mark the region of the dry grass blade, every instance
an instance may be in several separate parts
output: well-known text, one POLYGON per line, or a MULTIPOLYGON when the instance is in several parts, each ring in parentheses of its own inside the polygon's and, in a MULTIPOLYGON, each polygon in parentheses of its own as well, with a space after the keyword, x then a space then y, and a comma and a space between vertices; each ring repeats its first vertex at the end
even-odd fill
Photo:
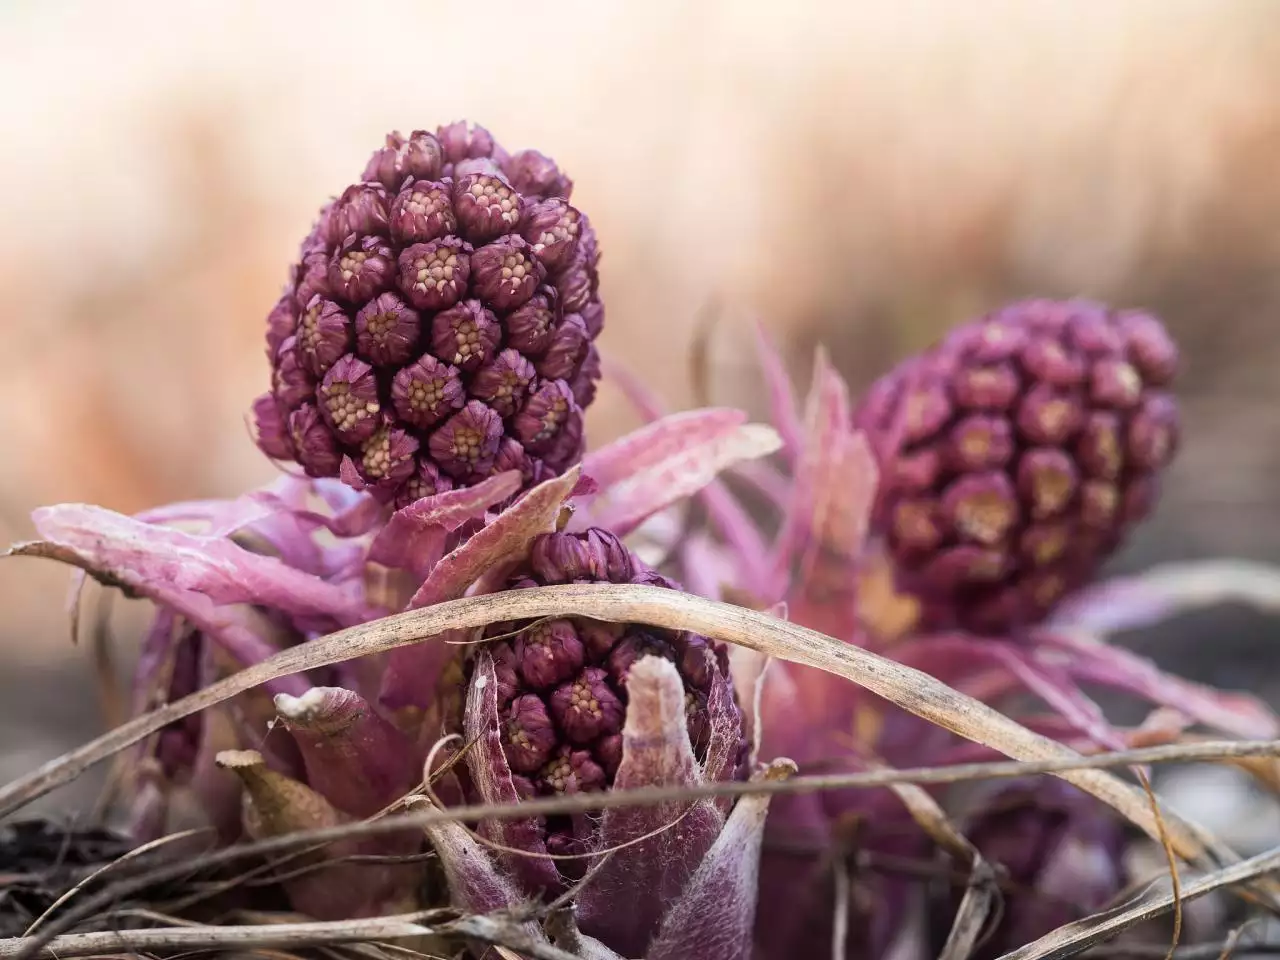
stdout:
MULTIPOLYGON (((1004 955, 1000 960, 1057 960, 1077 954, 1120 933, 1128 927, 1172 911, 1179 898, 1171 891, 1146 897, 1133 906, 1117 908, 1061 927, 1033 942, 1004 955)), ((1262 854, 1210 873, 1183 887, 1180 892, 1181 901, 1186 902, 1220 889, 1248 883, 1280 870, 1280 847, 1262 854)))
MULTIPOLYGON (((185 926, 133 931, 111 931, 66 935, 49 942, 37 956, 59 959, 96 956, 114 952, 130 953, 278 948, 293 949, 435 936, 479 941, 500 949, 509 949, 536 960, 576 960, 574 955, 533 938, 505 918, 490 916, 469 916, 433 926, 423 925, 424 912, 394 916, 347 921, 260 924, 233 926, 185 926)), ((21 955, 31 945, 31 938, 0 939, 0 960, 10 960, 21 955)))
MULTIPOLYGON (((537 588, 464 598, 401 614, 343 630, 287 650, 181 700, 133 720, 0 790, 0 817, 73 778, 91 766, 170 723, 272 679, 422 641, 454 629, 470 629, 501 621, 574 614, 612 622, 632 622, 695 632, 844 677, 928 721, 1019 760, 1077 759, 1079 754, 1026 728, 995 710, 956 691, 927 674, 805 628, 756 611, 653 586, 582 584, 537 588)), ((1075 769, 1057 774, 1111 806, 1157 841, 1161 838, 1160 825, 1142 792, 1100 769, 1075 769)), ((1163 818, 1170 842, 1179 857, 1212 870, 1215 857, 1232 864, 1240 859, 1233 852, 1210 840, 1205 830, 1169 813, 1163 818)))
POLYGON ((142 876, 122 880, 51 919, 41 934, 28 940, 33 953, 57 935, 138 892, 199 871, 214 870, 250 857, 267 858, 344 839, 372 836, 448 822, 476 822, 492 818, 515 819, 556 814, 578 814, 611 808, 724 796, 810 792, 825 789, 883 786, 904 783, 951 783, 969 779, 1024 776, 1030 773, 1160 762, 1164 760, 1211 759, 1248 753, 1280 752, 1280 742, 1257 744, 1225 742, 1216 744, 1194 744, 1180 748, 1166 746, 1038 763, 988 763, 939 768, 877 770, 864 773, 743 782, 717 782, 694 787, 661 787, 603 793, 586 793, 535 799, 512 805, 503 804, 460 807, 370 820, 290 834, 216 850, 195 859, 162 866, 142 876))
POLYGON ((107 873, 119 866, 169 844, 204 832, 202 827, 164 836, 146 843, 103 865, 89 874, 55 900, 47 909, 30 924, 23 935, 30 936, 44 923, 47 918, 56 912, 86 887, 107 873))
POLYGON ((916 784, 899 784, 892 787, 917 823, 937 844, 969 867, 970 875, 966 891, 959 906, 947 939, 936 960, 966 960, 973 953, 994 906, 999 892, 992 869, 983 859, 976 848, 955 826, 930 794, 916 784))

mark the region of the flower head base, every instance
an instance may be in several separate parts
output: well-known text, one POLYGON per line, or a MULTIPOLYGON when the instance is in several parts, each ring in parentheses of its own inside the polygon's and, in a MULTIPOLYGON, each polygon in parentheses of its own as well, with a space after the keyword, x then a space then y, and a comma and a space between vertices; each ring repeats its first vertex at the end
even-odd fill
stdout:
POLYGON ((382 503, 412 503, 407 490, 428 463, 456 486, 472 486, 493 469, 496 439, 521 446, 504 460, 521 460, 528 479, 558 473, 581 456, 582 410, 593 397, 600 367, 591 343, 599 332, 598 250, 589 220, 568 202, 572 184, 548 157, 531 150, 508 156, 485 129, 458 122, 431 133, 392 134, 367 165, 363 178, 326 207, 306 242, 285 292, 268 317, 267 342, 274 387, 254 404, 260 446, 271 458, 298 461, 311 477, 339 476, 358 487, 365 483, 382 503), (418 450, 417 470, 379 468, 388 436, 397 437, 403 464, 418 450), (459 452, 457 434, 467 425, 480 430, 459 452), (312 404, 323 419, 306 414, 293 428, 294 414, 312 404), (305 449, 292 434, 306 433, 305 449), (376 434, 376 452, 366 449, 376 434))
POLYGON ((1156 318, 1140 312, 1115 312, 1085 301, 1016 303, 958 329, 931 350, 908 361, 876 383, 855 411, 855 424, 877 443, 883 470, 874 519, 886 538, 902 587, 922 600, 925 627, 1000 632, 1040 621, 1064 594, 1086 583, 1153 504, 1158 473, 1172 458, 1178 443, 1178 412, 1169 388, 1178 364, 1177 348, 1156 318))

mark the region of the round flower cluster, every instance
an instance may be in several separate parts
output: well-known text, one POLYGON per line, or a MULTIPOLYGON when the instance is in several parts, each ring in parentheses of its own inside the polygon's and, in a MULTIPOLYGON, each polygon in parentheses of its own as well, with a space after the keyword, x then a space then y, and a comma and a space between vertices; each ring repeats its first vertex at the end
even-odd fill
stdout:
POLYGON ((1039 621, 1067 593, 1089 581, 1134 524, 1148 514, 1156 497, 1158 473, 1172 458, 1178 442, 1178 411, 1168 388, 1178 368, 1178 349, 1158 319, 1143 312, 1114 312, 1091 302, 1034 300, 1016 303, 954 331, 934 348, 907 361, 873 385, 855 413, 855 422, 878 442, 882 456, 882 483, 875 512, 903 588, 921 600, 924 625, 996 632, 1039 621))
POLYGON ((371 159, 362 178, 326 207, 305 243, 285 292, 268 316, 267 349, 273 373, 272 389, 254 403, 259 446, 272 458, 298 462, 311 477, 337 476, 399 506, 441 491, 472 484, 499 472, 518 468, 529 486, 579 460, 583 447, 583 410, 593 399, 600 369, 594 341, 604 323, 596 273, 600 252, 587 217, 568 202, 573 185, 552 160, 532 149, 508 155, 483 128, 456 122, 433 133, 392 134, 371 159))

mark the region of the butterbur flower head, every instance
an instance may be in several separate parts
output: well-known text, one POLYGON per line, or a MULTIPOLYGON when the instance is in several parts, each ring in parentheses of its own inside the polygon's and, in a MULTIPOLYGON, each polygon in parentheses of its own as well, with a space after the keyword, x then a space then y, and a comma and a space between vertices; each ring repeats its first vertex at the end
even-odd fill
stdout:
MULTIPOLYGON (((580 618, 558 618, 527 623, 495 624, 487 630, 492 642, 477 647, 466 667, 469 689, 462 726, 466 740, 475 744, 466 759, 476 801, 491 802, 643 786, 746 778, 750 759, 742 712, 729 675, 726 652, 710 640, 685 633, 627 624, 604 624, 580 618)), ((727 806, 704 801, 689 808, 676 837, 640 839, 673 815, 671 809, 481 824, 490 839, 528 853, 583 856, 565 860, 502 854, 501 862, 525 896, 554 896, 589 867, 592 855, 614 848, 601 883, 585 886, 578 903, 582 930, 625 956, 647 956, 646 950, 726 827, 727 806)), ((651 572, 611 533, 593 529, 580 533, 552 533, 536 536, 526 560, 509 576, 508 589, 580 582, 671 584, 651 572)))
POLYGON ((272 369, 271 392, 254 403, 259 447, 274 459, 299 462, 312 477, 340 476, 354 485, 369 485, 385 443, 372 437, 396 438, 402 452, 417 444, 413 467, 386 471, 370 488, 380 502, 413 503, 403 488, 430 489, 439 477, 465 487, 489 476, 498 460, 517 465, 527 486, 565 469, 583 455, 581 412, 593 400, 601 366, 593 345, 604 315, 598 293, 598 245, 589 219, 569 202, 572 183, 550 158, 532 149, 508 155, 485 128, 460 122, 429 132, 393 133, 371 158, 362 177, 324 207, 302 246, 285 291, 268 316, 266 342, 272 369), (322 420, 306 413, 291 427, 293 413, 312 404, 322 420), (305 454, 295 439, 298 430, 308 434, 305 454), (328 442, 314 433, 327 428, 328 442), (342 471, 348 459, 357 469, 342 471))
POLYGON ((1178 408, 1169 390, 1178 366, 1177 348, 1157 318, 1141 312, 1118 312, 1086 301, 1035 301, 1018 302, 955 330, 930 351, 910 359, 872 386, 854 413, 855 426, 866 431, 878 447, 883 475, 874 514, 902 587, 922 601, 923 627, 1001 633, 1040 621, 1063 595, 1085 584, 1153 504, 1159 474, 1177 450, 1178 408))
MULTIPOLYGON (((987 793, 982 809, 971 817, 962 829, 984 859, 1001 873, 1003 907, 998 924, 974 955, 981 960, 997 957, 1033 941, 1055 929, 1105 908, 1127 883, 1124 859, 1126 836, 1124 824, 1099 801, 1052 777, 1018 784, 987 793)), ((956 888, 933 905, 933 933, 940 948, 964 890, 956 888)))

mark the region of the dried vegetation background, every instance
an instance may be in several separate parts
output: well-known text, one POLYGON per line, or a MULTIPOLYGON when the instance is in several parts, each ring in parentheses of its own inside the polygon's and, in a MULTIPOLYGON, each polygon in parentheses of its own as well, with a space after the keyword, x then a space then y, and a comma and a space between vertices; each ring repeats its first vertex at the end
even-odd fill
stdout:
MULTIPOLYGON (((820 340, 857 385, 943 328, 1015 295, 1084 295, 1159 309, 1187 346, 1187 442, 1159 514, 1119 565, 1219 554, 1279 560, 1280 331, 1280 6, 1269 0, 1158 0, 1087 4, 985 0, 983 4, 724 0, 486 5, 483 15, 467 5, 209 2, 6 0, 0 13, 0 288, 6 293, 0 319, 0 542, 28 536, 28 510, 41 503, 81 499, 128 512, 178 498, 227 495, 270 478, 271 470, 250 442, 242 414, 266 380, 260 326, 319 201, 354 177, 384 132, 470 116, 514 146, 540 146, 568 168, 602 238, 608 325, 601 343, 680 405, 695 400, 686 370, 696 329, 712 303, 722 305, 710 342, 710 399, 759 408, 744 320, 760 314, 788 346, 798 373, 820 340)), ((0 780, 23 772, 101 729, 89 657, 67 640, 62 568, 12 560, 0 572, 0 780)), ((1217 611, 1136 641, 1170 667, 1219 685, 1249 687, 1280 701, 1280 670, 1261 669, 1275 643, 1274 625, 1238 611, 1217 611)), ((597 442, 634 423, 620 397, 606 388, 591 414, 597 442)), ((51 799, 64 810, 90 802, 91 780, 51 799)), ((131 621, 126 610, 115 626, 125 650, 131 621)))

